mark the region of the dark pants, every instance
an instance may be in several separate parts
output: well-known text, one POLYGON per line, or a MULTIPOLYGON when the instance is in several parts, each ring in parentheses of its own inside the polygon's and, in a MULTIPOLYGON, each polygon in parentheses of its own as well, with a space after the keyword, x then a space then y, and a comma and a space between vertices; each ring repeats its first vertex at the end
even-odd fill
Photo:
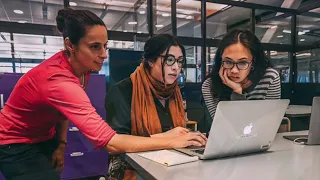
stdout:
POLYGON ((5 178, 8 180, 41 180, 59 180, 60 178, 59 174, 55 170, 51 163, 51 159, 53 153, 57 147, 57 141, 54 139, 43 142, 34 144, 18 144, 0 145, 0 170, 5 178))

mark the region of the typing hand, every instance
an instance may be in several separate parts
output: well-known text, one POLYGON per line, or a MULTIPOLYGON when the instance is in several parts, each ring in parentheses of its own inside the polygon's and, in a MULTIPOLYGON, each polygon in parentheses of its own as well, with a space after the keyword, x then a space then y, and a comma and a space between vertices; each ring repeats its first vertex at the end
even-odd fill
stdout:
POLYGON ((170 130, 163 133, 162 132, 163 136, 164 137, 175 137, 183 135, 189 132, 189 130, 185 128, 181 127, 177 127, 175 128, 170 130))
POLYGON ((172 139, 169 143, 171 144, 172 148, 181 148, 191 146, 198 146, 198 147, 206 145, 207 139, 202 133, 198 132, 189 132, 187 133, 172 139))

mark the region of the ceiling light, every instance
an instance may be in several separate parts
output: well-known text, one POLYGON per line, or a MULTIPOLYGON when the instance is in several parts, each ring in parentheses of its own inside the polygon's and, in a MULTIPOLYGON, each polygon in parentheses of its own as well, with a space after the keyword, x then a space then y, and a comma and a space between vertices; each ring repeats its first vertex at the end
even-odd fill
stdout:
POLYGON ((142 14, 145 14, 145 11, 141 11, 138 13, 142 14))
POLYGON ((177 14, 176 17, 179 18, 186 18, 187 16, 188 15, 181 14, 177 14))
POLYGON ((305 39, 300 39, 301 42, 305 41, 305 39))
POLYGON ((141 31, 137 31, 137 33, 141 34, 142 32, 141 31))
POLYGON ((160 28, 164 26, 162 24, 158 24, 154 26, 158 28, 160 28))
POLYGON ((165 17, 169 17, 171 15, 168 13, 163 13, 162 16, 165 17))
POLYGON ((18 23, 27 23, 27 21, 25 20, 19 20, 18 23))
POLYGON ((23 11, 19 10, 14 10, 14 13, 19 14, 23 14, 23 11))
POLYGON ((283 30, 283 33, 291 33, 291 31, 289 30, 283 30))
POLYGON ((131 22, 128 22, 129 25, 136 25, 138 23, 135 21, 131 22))
POLYGON ((189 15, 191 16, 187 16, 186 19, 193 19, 193 16, 189 15))
POLYGON ((300 32, 299 30, 298 35, 304 35, 306 33, 304 32, 300 32))
POLYGON ((300 53, 302 54, 297 54, 296 57, 307 56, 311 56, 313 54, 309 53, 300 53))
POLYGON ((272 29, 277 28, 277 25, 273 26, 269 27, 272 29))
POLYGON ((303 30, 303 32, 308 33, 306 32, 310 32, 310 30, 303 30))
POLYGON ((270 51, 270 55, 277 55, 277 51, 270 51))
POLYGON ((276 37, 281 38, 284 37, 282 36, 284 35, 280 35, 276 37))
POLYGON ((72 6, 77 6, 77 3, 73 2, 69 2, 69 5, 72 6))
POLYGON ((126 30, 122 31, 125 32, 129 32, 126 30))

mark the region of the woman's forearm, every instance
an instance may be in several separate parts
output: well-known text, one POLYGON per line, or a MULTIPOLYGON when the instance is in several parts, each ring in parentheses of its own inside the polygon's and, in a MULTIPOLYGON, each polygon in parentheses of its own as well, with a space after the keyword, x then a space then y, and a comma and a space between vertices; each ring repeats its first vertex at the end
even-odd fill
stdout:
POLYGON ((156 134, 150 135, 151 138, 161 138, 165 137, 164 134, 165 133, 160 133, 156 134))
POLYGON ((111 154, 121 153, 128 152, 135 152, 152 150, 165 149, 172 148, 172 144, 171 146, 170 141, 171 138, 154 138, 144 137, 134 136, 128 135, 116 134, 109 142, 105 147, 106 150, 111 154))
POLYGON ((58 142, 66 142, 67 138, 68 124, 68 120, 63 120, 59 122, 56 127, 58 142))

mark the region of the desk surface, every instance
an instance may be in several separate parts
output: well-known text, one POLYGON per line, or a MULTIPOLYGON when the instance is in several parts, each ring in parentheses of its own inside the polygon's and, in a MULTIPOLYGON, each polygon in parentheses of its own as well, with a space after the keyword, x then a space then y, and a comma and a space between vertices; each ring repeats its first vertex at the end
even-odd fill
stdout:
POLYGON ((311 112, 311 110, 312 106, 300 105, 289 105, 287 110, 285 114, 291 116, 289 115, 294 116, 304 116, 302 115, 310 116, 311 112))
POLYGON ((199 179, 203 180, 207 179, 211 179, 245 180, 257 179, 262 180, 300 180, 304 179, 309 180, 320 180, 320 173, 319 169, 320 165, 320 146, 313 146, 297 145, 292 142, 287 140, 282 137, 283 135, 298 134, 307 134, 307 131, 300 131, 281 134, 278 134, 269 151, 265 153, 261 153, 214 160, 201 160, 191 163, 169 167, 164 166, 140 157, 135 153, 127 153, 125 159, 138 171, 140 175, 146 179, 150 179, 169 180, 174 179, 195 180, 199 179))

